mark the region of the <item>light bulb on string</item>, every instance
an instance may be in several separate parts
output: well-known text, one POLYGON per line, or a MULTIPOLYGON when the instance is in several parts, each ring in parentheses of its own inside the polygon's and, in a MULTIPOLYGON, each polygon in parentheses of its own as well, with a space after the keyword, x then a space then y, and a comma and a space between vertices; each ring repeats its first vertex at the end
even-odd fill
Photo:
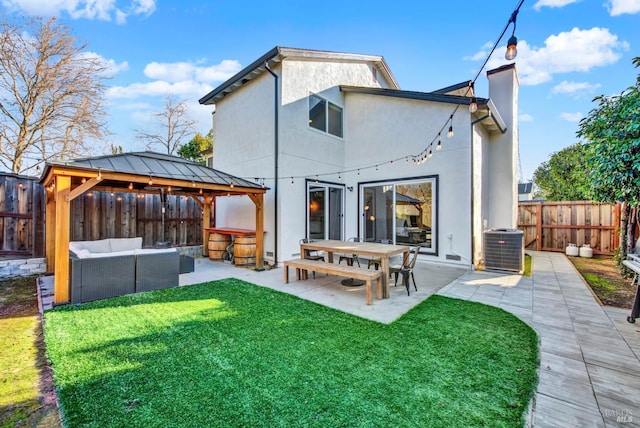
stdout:
POLYGON ((476 97, 472 97, 471 101, 469 105, 469 111, 470 113, 474 113, 477 112, 478 106, 476 97))
MULTIPOLYGON (((508 60, 514 60, 517 55, 517 39, 513 34, 509 39, 507 45, 507 49, 505 55, 505 59, 508 60)), ((515 31, 515 23, 514 25, 514 33, 515 31)))
POLYGON ((439 137, 438 142, 436 146, 436 150, 440 150, 442 146, 442 142, 440 138, 439 137))
POLYGON ((454 135, 454 133, 452 123, 453 115, 451 115, 450 118, 450 126, 448 130, 447 136, 448 138, 452 138, 454 135))
POLYGON ((469 105, 469 111, 470 113, 474 113, 478 110, 477 100, 475 96, 474 86, 474 82, 472 80, 469 84, 468 92, 471 96, 472 97, 469 105))
MULTIPOLYGON (((513 60, 517 55, 517 38, 515 37, 515 33, 517 22, 517 15, 519 11, 520 5, 512 14, 507 25, 513 22, 513 27, 512 34, 507 43, 507 48, 505 54, 505 60, 513 60)), ((522 2, 519 4, 522 5, 522 2)))
POLYGON ((431 146, 430 146, 428 154, 428 158, 431 158, 433 155, 432 149, 431 146))
POLYGON ((342 180, 341 173, 339 173, 338 176, 338 181, 341 181, 342 180))

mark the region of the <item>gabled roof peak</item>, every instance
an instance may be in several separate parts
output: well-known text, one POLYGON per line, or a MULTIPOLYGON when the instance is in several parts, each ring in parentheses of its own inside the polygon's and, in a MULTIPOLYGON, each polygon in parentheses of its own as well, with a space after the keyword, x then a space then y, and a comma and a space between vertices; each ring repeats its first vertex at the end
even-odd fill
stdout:
POLYGON ((386 62, 382 56, 337 52, 276 46, 270 50, 259 58, 213 90, 199 100, 199 104, 210 105, 215 104, 215 102, 234 91, 243 85, 266 72, 266 68, 275 66, 287 58, 305 58, 318 60, 337 61, 360 62, 369 62, 376 63, 378 68, 393 89, 400 89, 386 62))

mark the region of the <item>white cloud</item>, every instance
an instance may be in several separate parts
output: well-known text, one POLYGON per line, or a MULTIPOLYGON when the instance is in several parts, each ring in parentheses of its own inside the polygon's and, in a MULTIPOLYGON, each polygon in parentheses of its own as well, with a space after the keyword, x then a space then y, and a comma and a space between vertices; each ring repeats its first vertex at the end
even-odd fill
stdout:
POLYGON ((640 0, 611 0, 607 2, 606 6, 611 16, 616 16, 624 14, 635 14, 640 12, 640 0))
POLYGON ((570 122, 578 122, 583 118, 583 114, 580 112, 570 113, 564 112, 560 114, 560 117, 564 120, 570 122))
POLYGON ((531 114, 523 114, 519 115, 518 120, 519 118, 519 122, 533 122, 534 120, 533 116, 529 115, 531 114))
POLYGON ((598 84, 591 84, 587 82, 579 82, 567 81, 563 81, 552 89, 552 93, 557 94, 567 94, 573 96, 577 98, 585 95, 594 93, 602 85, 598 84))
MULTIPOLYGON (((629 44, 625 41, 620 41, 616 35, 612 34, 605 28, 594 27, 588 30, 574 28, 570 31, 549 36, 545 41, 545 46, 538 48, 530 45, 524 40, 517 43, 518 54, 515 60, 521 84, 526 85, 535 85, 545 83, 552 80, 554 74, 577 72, 586 72, 595 67, 605 66, 617 62, 621 57, 621 51, 629 50, 629 44)), ((505 46, 495 51, 487 65, 488 69, 499 67, 505 63, 504 56, 505 46)))
POLYGON ((563 7, 569 4, 575 3, 581 0, 539 0, 534 4, 533 8, 536 10, 540 10, 543 7, 547 7, 556 8, 563 7))
POLYGON ((95 60, 105 69, 105 74, 110 77, 112 77, 121 72, 129 70, 129 65, 127 61, 119 63, 112 59, 107 59, 97 53, 93 52, 85 52, 80 54, 84 57, 95 60))
POLYGON ((154 62, 147 64, 143 72, 147 77, 172 82, 176 82, 193 79, 202 82, 210 83, 223 81, 231 77, 241 69, 240 63, 235 60, 223 60, 220 64, 204 67, 194 63, 183 62, 169 63, 160 63, 154 62))
POLYGON ((110 0, 2 0, 2 5, 9 10, 24 12, 29 15, 43 16, 58 16, 64 12, 74 19, 79 19, 83 18, 93 20, 111 21, 113 19, 120 24, 125 23, 128 16, 137 15, 148 16, 154 12, 156 8, 156 0, 130 0, 126 1, 110 0))
POLYGON ((172 94, 182 98, 188 98, 197 97, 198 99, 213 89, 211 85, 194 81, 183 81, 174 83, 156 80, 158 81, 143 83, 136 83, 126 86, 115 86, 108 89, 107 94, 108 98, 118 98, 131 99, 146 96, 158 96, 163 97, 172 94))

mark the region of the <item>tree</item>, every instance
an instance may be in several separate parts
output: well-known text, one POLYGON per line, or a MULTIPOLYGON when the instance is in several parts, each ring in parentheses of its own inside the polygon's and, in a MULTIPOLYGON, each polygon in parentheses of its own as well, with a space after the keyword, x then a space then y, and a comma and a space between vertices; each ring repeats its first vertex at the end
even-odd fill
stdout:
POLYGON ((11 172, 21 174, 47 160, 69 158, 87 155, 108 132, 105 125, 104 92, 107 67, 106 62, 97 56, 85 52, 87 45, 79 42, 70 33, 69 29, 52 18, 47 20, 40 18, 19 18, 11 23, 3 18, 0 24, 0 164, 11 172))
MULTIPOLYGON (((594 197, 597 201, 610 203, 621 202, 623 207, 620 231, 620 257, 624 258, 630 246, 628 228, 633 227, 632 222, 625 222, 629 217, 633 218, 632 208, 637 207, 640 202, 640 75, 638 75, 635 84, 623 91, 620 95, 610 96, 598 96, 593 100, 599 103, 580 123, 577 135, 590 140, 587 162, 594 197)), ((633 59, 634 67, 640 67, 640 56, 633 59)))
POLYGON ((586 173, 586 160, 587 146, 580 143, 577 143, 552 154, 547 162, 543 162, 535 171, 533 175, 533 181, 538 188, 542 197, 551 201, 572 201, 591 200, 590 182, 586 173))
POLYGON ((183 145, 178 149, 177 154, 182 158, 196 162, 202 165, 206 165, 206 155, 212 152, 213 148, 213 130, 210 130, 208 134, 204 136, 198 132, 196 134, 189 142, 183 145))
POLYGON ((158 118, 163 133, 154 133, 138 131, 136 138, 143 140, 150 151, 156 148, 163 151, 170 155, 174 154, 180 146, 183 139, 188 138, 194 131, 195 121, 188 118, 188 108, 185 100, 178 101, 172 96, 165 97, 165 105, 163 110, 154 114, 154 117, 158 118))

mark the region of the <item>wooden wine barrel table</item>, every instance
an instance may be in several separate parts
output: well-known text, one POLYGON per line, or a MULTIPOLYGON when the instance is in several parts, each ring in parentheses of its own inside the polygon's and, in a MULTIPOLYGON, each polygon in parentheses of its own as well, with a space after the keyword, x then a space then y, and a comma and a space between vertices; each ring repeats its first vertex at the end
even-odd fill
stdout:
MULTIPOLYGON (((236 266, 246 266, 255 265, 256 261, 256 230, 229 228, 206 228, 205 230, 210 232, 209 239, 209 258, 212 260, 222 260, 222 252, 219 258, 212 258, 212 242, 214 242, 214 252, 220 250, 215 246, 223 244, 218 244, 224 236, 228 240, 224 250, 231 244, 231 236, 234 236, 234 260, 236 266)), ((219 256, 215 252, 214 257, 219 256)))

